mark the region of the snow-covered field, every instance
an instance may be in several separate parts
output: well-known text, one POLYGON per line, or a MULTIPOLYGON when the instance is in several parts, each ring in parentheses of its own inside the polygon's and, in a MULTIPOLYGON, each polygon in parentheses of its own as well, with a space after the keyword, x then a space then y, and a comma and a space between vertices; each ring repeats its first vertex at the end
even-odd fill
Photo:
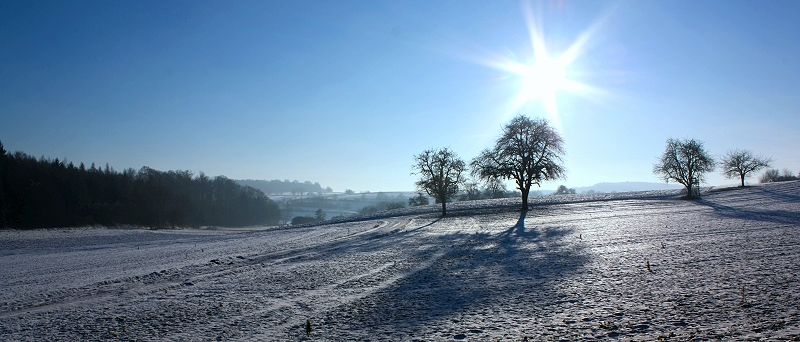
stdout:
POLYGON ((540 197, 526 214, 518 210, 519 199, 451 204, 448 217, 439 218, 436 206, 402 209, 382 216, 362 217, 356 221, 269 231, 103 229, 99 228, 22 231, 0 231, 0 340, 165 340, 188 341, 223 340, 392 340, 586 340, 612 338, 628 340, 751 340, 800 340, 800 181, 708 192, 700 201, 679 200, 676 191, 540 197), (306 338, 304 323, 309 320, 314 331, 306 338))

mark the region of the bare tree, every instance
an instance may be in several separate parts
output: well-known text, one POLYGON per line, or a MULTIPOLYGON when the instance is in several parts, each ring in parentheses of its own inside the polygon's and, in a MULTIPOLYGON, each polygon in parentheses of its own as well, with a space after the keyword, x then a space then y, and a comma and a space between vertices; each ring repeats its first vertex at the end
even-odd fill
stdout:
POLYGON ((745 187, 745 178, 749 177, 751 173, 771 166, 772 159, 753 155, 751 151, 747 150, 738 150, 728 151, 722 159, 722 173, 726 178, 731 179, 735 177, 739 177, 741 181, 741 186, 745 187))
POLYGON ((492 198, 494 199, 499 198, 503 198, 507 197, 506 195, 507 189, 506 191, 506 186, 501 179, 495 178, 490 178, 485 180, 484 181, 484 196, 487 198, 492 198))
POLYGON ((780 171, 776 169, 769 169, 764 172, 760 179, 760 183, 780 182, 797 180, 800 179, 800 174, 795 177, 791 170, 787 169, 783 169, 783 175, 781 175, 780 171))
POLYGON ((777 182, 781 178, 780 173, 780 171, 776 169, 769 169, 764 172, 760 179, 760 183, 764 183, 777 182))
POLYGON ((528 210, 528 198, 532 184, 540 186, 541 182, 565 177, 565 169, 562 164, 564 151, 562 138, 549 124, 545 119, 532 120, 520 114, 503 128, 503 133, 496 141, 494 148, 482 151, 471 163, 473 174, 485 180, 494 178, 501 179, 513 179, 522 195, 522 210, 528 210))
POLYGON ((294 209, 288 202, 284 202, 284 207, 281 211, 280 209, 281 220, 285 226, 289 224, 293 214, 294 213, 294 209))
POLYGON ((479 188, 479 184, 476 180, 468 178, 463 184, 463 191, 459 197, 459 201, 465 201, 480 200, 482 194, 479 188))
POLYGON ((420 180, 416 182, 416 186, 419 191, 424 191, 442 204, 442 215, 446 216, 446 202, 452 197, 457 194, 459 190, 459 186, 463 184, 465 180, 464 174, 466 167, 465 162, 459 158, 455 153, 447 148, 443 148, 436 150, 427 150, 418 155, 414 156, 416 163, 412 167, 413 170, 412 174, 416 174, 420 176, 420 180))
POLYGON ((699 186, 704 180, 703 174, 712 171, 715 167, 715 161, 703 148, 703 143, 694 139, 688 140, 681 140, 669 138, 667 142, 666 150, 660 159, 658 163, 654 165, 653 172, 668 183, 671 180, 683 185, 687 191, 687 197, 691 198, 699 195, 699 186))

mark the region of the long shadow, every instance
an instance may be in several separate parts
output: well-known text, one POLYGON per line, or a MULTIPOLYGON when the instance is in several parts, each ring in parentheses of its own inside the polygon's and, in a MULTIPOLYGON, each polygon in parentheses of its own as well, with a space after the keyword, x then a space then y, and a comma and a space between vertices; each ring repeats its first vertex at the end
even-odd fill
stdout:
POLYGON ((432 221, 419 227, 408 230, 405 231, 403 235, 406 235, 412 232, 418 231, 433 225, 437 223, 442 220, 442 217, 439 217, 432 221))
POLYGON ((769 195, 769 196, 783 200, 790 201, 800 201, 800 194, 794 194, 783 192, 776 191, 772 189, 768 188, 762 188, 761 191, 769 195))
MULTIPOLYGON (((682 196, 676 191, 637 191, 636 192, 602 193, 591 195, 570 195, 562 197, 552 196, 535 196, 529 198, 529 206, 533 207, 560 204, 596 202, 609 202, 633 199, 642 200, 655 200, 674 199, 682 196)), ((459 202, 453 202, 448 205, 448 213, 447 217, 470 216, 478 212, 498 212, 516 209, 520 208, 521 202, 520 198, 506 198, 502 199, 493 199, 459 202)), ((395 217, 416 216, 429 214, 436 215, 441 212, 440 206, 435 205, 416 207, 412 210, 407 209, 395 209, 381 212, 344 217, 322 223, 312 223, 282 228, 300 227, 351 222, 361 222, 395 217)))
POLYGON ((704 199, 694 201, 696 203, 710 207, 714 210, 716 214, 729 218, 752 220, 775 223, 786 224, 800 224, 800 212, 796 211, 776 210, 757 210, 731 207, 704 199))
POLYGON ((526 216, 527 218, 528 211, 521 211, 517 223, 504 232, 499 235, 500 240, 506 243, 516 243, 520 239, 526 239, 531 240, 536 239, 540 234, 534 230, 526 231, 525 222, 526 216))
MULTIPOLYGON (((439 330, 435 325, 457 323, 465 316, 475 315, 487 319, 492 319, 491 310, 515 312, 522 316, 533 308, 539 309, 551 304, 557 290, 553 287, 564 278, 583 268, 588 262, 588 255, 582 252, 580 245, 571 245, 565 238, 572 230, 561 227, 531 229, 526 226, 528 211, 521 211, 515 224, 499 234, 456 232, 435 237, 429 247, 420 249, 411 258, 432 262, 374 294, 344 305, 333 312, 326 313, 325 321, 336 322, 338 336, 346 335, 348 339, 409 339, 409 334, 422 332, 426 339, 445 339, 460 338, 458 331, 439 330), (505 307, 503 303, 507 303, 512 307, 505 307)), ((395 245, 403 239, 394 239, 412 233, 408 231, 395 235, 385 243, 395 245)), ((460 327, 467 333, 484 329, 460 327)))

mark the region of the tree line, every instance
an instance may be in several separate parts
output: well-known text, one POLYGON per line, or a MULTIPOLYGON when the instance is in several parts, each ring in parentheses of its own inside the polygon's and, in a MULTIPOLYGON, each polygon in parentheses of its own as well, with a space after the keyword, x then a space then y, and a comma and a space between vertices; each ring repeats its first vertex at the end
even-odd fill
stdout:
MULTIPOLYGON (((487 184, 496 184, 504 180, 513 180, 521 194, 522 210, 528 210, 528 199, 532 185, 540 186, 541 182, 565 178, 566 172, 563 163, 563 140, 545 119, 531 119, 521 114, 506 124, 492 148, 484 150, 468 164, 448 148, 430 149, 414 156, 411 175, 418 175, 419 179, 415 184, 417 189, 435 198, 442 206, 442 216, 446 215, 446 203, 466 188, 466 194, 477 187, 469 179, 468 174, 487 184)), ((738 149, 729 151, 718 161, 704 150, 702 142, 691 139, 682 140, 669 138, 663 154, 653 168, 653 173, 667 182, 674 181, 684 186, 687 198, 698 198, 700 185, 704 182, 704 175, 720 165, 725 178, 737 178, 745 187, 745 180, 758 170, 770 167, 773 159, 754 155, 751 151, 738 149)), ((782 175, 776 170, 768 170, 762 178, 761 182, 781 181, 799 179, 786 169, 782 175)), ((555 194, 568 194, 576 192, 561 185, 555 194)))
POLYGON ((223 176, 209 177, 202 173, 195 175, 189 171, 158 171, 145 166, 139 170, 127 169, 119 173, 106 164, 105 168, 98 168, 93 164, 88 168, 82 163, 77 166, 70 162, 34 157, 21 152, 8 153, 0 144, 0 228, 32 228, 130 224, 154 227, 177 227, 269 225, 277 224, 280 217, 278 206, 261 191, 251 187, 239 185, 234 181, 223 176))

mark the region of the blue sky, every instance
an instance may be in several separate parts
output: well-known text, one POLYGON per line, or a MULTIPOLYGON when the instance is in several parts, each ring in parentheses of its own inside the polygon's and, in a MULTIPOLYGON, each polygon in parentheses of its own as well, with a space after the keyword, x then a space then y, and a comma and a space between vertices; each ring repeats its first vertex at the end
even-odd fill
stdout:
MULTIPOLYGON (((612 1, 385 1, 91 1, 69 2, 0 1, 0 139, 9 150, 85 163, 109 164, 117 169, 146 166, 161 170, 181 169, 232 178, 309 180, 337 190, 384 191, 413 189, 414 176, 410 175, 414 155, 428 148, 449 147, 467 161, 492 144, 503 124, 517 114, 549 118, 565 138, 567 179, 541 186, 549 190, 560 184, 576 187, 618 181, 660 181, 650 172, 668 137, 704 140, 707 150, 716 156, 736 147, 773 157, 775 167, 800 171, 797 148, 800 144, 800 1, 612 1), (536 63, 529 26, 539 33, 550 57, 558 57, 572 46, 580 47, 563 74, 584 89, 555 89, 556 114, 549 111, 541 98, 515 104, 525 81, 517 74, 497 67, 497 63, 536 63)), ((715 173, 708 176, 709 184, 736 184, 715 173)))

